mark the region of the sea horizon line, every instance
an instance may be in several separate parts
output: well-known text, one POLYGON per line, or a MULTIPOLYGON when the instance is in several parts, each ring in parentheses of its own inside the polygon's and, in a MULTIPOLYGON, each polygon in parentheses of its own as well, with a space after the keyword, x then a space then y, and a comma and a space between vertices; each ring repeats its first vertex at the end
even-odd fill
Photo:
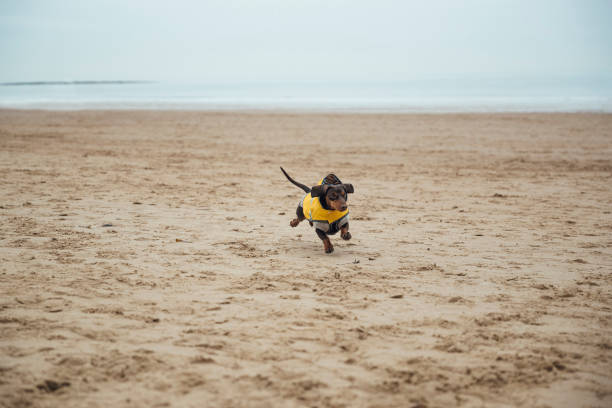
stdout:
POLYGON ((35 86, 44 85, 97 85, 120 84, 127 84, 150 83, 155 83, 155 81, 145 80, 78 80, 76 81, 31 81, 9 82, 4 82, 0 83, 0 86, 28 86, 37 85, 35 86))

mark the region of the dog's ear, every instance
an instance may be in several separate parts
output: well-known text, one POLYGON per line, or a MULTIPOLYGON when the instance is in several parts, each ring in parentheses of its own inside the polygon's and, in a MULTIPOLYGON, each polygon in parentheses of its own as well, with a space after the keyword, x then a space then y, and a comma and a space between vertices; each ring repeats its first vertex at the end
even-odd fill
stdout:
POLYGON ((316 185, 318 186, 313 186, 311 190, 311 195, 313 198, 316 197, 325 196, 329 187, 329 185, 316 185))
POLYGON ((345 188, 346 193, 354 193, 354 189, 352 184, 343 184, 344 190, 345 188))

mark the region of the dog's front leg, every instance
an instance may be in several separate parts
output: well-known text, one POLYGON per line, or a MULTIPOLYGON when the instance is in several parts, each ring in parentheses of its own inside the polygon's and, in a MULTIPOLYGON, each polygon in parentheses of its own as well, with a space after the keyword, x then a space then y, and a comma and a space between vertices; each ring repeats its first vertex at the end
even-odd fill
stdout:
POLYGON ((352 237, 350 232, 349 231, 349 225, 347 222, 341 229, 341 238, 344 240, 350 240, 352 237))
POLYGON ((334 250, 333 246, 329 238, 326 233, 316 228, 316 232, 319 237, 323 242, 325 251, 327 253, 332 253, 334 250))

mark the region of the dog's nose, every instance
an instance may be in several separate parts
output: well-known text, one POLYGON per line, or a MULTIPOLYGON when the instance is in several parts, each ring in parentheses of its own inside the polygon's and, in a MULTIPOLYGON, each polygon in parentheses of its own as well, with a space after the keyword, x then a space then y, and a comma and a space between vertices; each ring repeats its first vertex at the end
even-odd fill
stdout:
POLYGON ((346 206, 342 206, 341 209, 341 211, 345 211, 348 207, 346 206))

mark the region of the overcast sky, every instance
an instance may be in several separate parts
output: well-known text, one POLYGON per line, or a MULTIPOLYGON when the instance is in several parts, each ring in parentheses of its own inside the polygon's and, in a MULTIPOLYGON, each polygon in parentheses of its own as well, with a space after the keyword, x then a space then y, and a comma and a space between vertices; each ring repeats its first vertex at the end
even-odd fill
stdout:
POLYGON ((401 80, 454 75, 487 76, 612 76, 612 0, 528 0, 501 1, 489 0, 416 1, 257 0, 147 1, 107 0, 0 0, 0 82, 46 80, 108 80, 131 79, 200 81, 307 80, 401 80))

